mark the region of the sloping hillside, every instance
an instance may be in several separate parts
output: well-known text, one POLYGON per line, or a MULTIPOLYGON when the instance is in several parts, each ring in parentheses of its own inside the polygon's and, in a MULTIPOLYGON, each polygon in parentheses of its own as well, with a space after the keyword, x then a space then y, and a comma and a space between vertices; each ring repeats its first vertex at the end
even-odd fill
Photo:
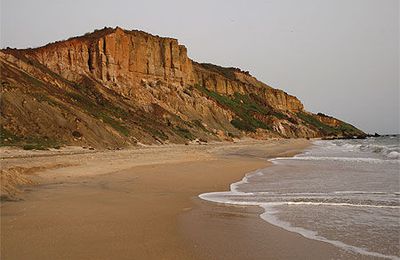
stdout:
POLYGON ((139 31, 128 31, 117 27, 98 30, 92 33, 32 49, 5 49, 0 51, 1 86, 1 145, 20 145, 28 149, 37 149, 67 145, 93 146, 99 148, 115 148, 143 143, 147 144, 164 143, 182 143, 197 139, 206 140, 230 140, 234 137, 248 136, 262 139, 274 137, 294 138, 299 137, 348 136, 363 136, 363 132, 340 120, 321 114, 316 115, 305 111, 301 102, 295 97, 258 81, 248 73, 235 68, 225 68, 210 64, 197 63, 188 58, 186 48, 178 43, 177 39, 164 38, 139 31))

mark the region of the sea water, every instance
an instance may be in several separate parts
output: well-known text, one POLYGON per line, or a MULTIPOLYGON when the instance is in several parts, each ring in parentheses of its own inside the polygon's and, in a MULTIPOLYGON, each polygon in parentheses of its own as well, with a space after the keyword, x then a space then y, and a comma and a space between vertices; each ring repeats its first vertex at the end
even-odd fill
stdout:
POLYGON ((230 192, 218 192, 201 194, 200 198, 210 201, 238 205, 256 205, 262 207, 265 211, 260 217, 270 223, 290 231, 298 233, 308 238, 323 241, 357 254, 400 260, 400 140, 398 135, 373 138, 361 140, 347 140, 315 141, 312 147, 302 154, 289 158, 276 158, 272 160, 273 166, 247 174, 242 181, 232 184, 230 192))

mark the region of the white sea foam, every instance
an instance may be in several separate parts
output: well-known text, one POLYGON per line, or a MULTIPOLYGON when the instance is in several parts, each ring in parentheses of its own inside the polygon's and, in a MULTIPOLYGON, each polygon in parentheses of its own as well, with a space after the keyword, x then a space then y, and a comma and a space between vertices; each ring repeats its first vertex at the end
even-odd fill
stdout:
POLYGON ((354 157, 356 158, 350 157, 334 157, 314 156, 296 156, 294 157, 288 158, 284 157, 280 157, 273 159, 272 160, 272 161, 279 160, 302 160, 313 161, 311 160, 318 161, 332 161, 353 162, 357 162, 374 163, 378 164, 387 163, 392 163, 399 164, 400 162, 400 161, 396 160, 387 160, 374 158, 370 158, 354 157))
MULTIPOLYGON (((365 247, 363 243, 350 245, 341 241, 334 239, 329 239, 321 233, 311 230, 283 221, 277 217, 281 209, 285 211, 289 208, 300 209, 305 206, 309 206, 314 210, 322 209, 318 212, 324 212, 323 207, 337 208, 341 212, 373 212, 382 210, 391 214, 396 214, 400 208, 398 198, 400 192, 392 190, 385 190, 387 186, 376 186, 376 190, 335 190, 326 190, 311 189, 316 192, 302 192, 298 189, 291 189, 295 192, 281 192, 265 190, 261 190, 259 181, 263 182, 270 172, 276 168, 271 168, 267 171, 257 170, 246 175, 241 181, 231 184, 231 191, 206 193, 199 195, 201 199, 213 202, 239 206, 259 206, 265 211, 259 216, 267 222, 289 231, 297 233, 307 238, 325 242, 348 251, 354 252, 362 255, 383 258, 400 260, 398 256, 387 253, 380 253, 365 247)), ((333 161, 329 165, 344 164, 339 162, 349 162, 351 166, 360 163, 364 163, 366 169, 385 169, 390 166, 392 170, 397 168, 396 164, 400 163, 398 150, 398 145, 387 145, 383 148, 373 144, 349 144, 333 141, 318 141, 314 143, 319 148, 316 152, 312 150, 290 158, 283 157, 269 160, 279 168, 281 164, 287 165, 287 161, 324 161, 333 161), (352 155, 350 156, 339 156, 341 155, 352 155), (388 166, 379 166, 385 164, 388 166)), ((290 178, 291 185, 296 185, 290 178)), ((346 183, 342 188, 349 188, 346 183)), ((277 178, 272 180, 279 182, 277 178)), ((298 165, 292 163, 288 165, 298 165)))
POLYGON ((400 147, 400 141, 398 135, 397 137, 393 137, 385 139, 376 139, 356 140, 351 143, 347 143, 349 142, 341 140, 333 141, 329 141, 325 143, 319 142, 314 143, 318 145, 324 144, 326 149, 340 149, 341 151, 354 152, 361 152, 375 154, 379 154, 389 159, 399 159, 400 147), (397 142, 388 142, 388 140, 393 139, 399 140, 397 142))
POLYGON ((328 243, 340 248, 360 254, 370 256, 384 258, 388 259, 399 260, 400 258, 396 256, 392 255, 386 255, 379 253, 370 251, 367 249, 349 245, 337 240, 331 240, 326 238, 322 236, 319 236, 317 232, 305 229, 300 227, 296 227, 292 226, 289 222, 281 221, 274 215, 278 212, 273 208, 274 204, 265 204, 261 206, 265 212, 260 215, 262 219, 271 224, 282 228, 288 231, 297 233, 307 238, 324 242, 328 243))
MULTIPOLYGON (((198 195, 201 199, 209 201, 218 203, 235 205, 258 206, 264 206, 266 202, 258 200, 251 200, 251 198, 255 198, 262 195, 275 195, 274 193, 264 192, 232 192, 217 192, 205 193, 198 195), (238 197, 242 200, 240 201, 236 199, 238 197)), ((309 197, 302 200, 292 200, 284 201, 268 202, 267 204, 274 205, 300 205, 323 206, 331 206, 354 207, 377 208, 400 209, 399 205, 370 204, 364 203, 337 202, 321 201, 310 201, 306 199, 312 199, 312 197, 309 197)), ((288 195, 293 196, 298 194, 283 194, 282 197, 288 195)))
POLYGON ((239 184, 248 183, 248 177, 251 176, 255 176, 262 175, 262 172, 258 170, 257 170, 253 172, 251 172, 249 173, 245 175, 245 176, 241 181, 231 184, 230 187, 231 191, 236 192, 238 188, 238 186, 239 184))
POLYGON ((357 207, 376 208, 385 208, 396 209, 400 209, 400 206, 384 205, 376 205, 366 204, 346 203, 341 203, 323 202, 319 202, 299 201, 290 201, 288 202, 284 202, 280 205, 303 205, 322 206, 338 206, 353 207, 357 207))
POLYGON ((399 206, 376 205, 341 203, 331 203, 299 202, 280 202, 262 203, 255 201, 236 201, 223 197, 226 196, 239 195, 246 196, 255 195, 255 193, 229 192, 214 192, 212 193, 205 193, 198 196, 202 199, 213 202, 238 206, 257 206, 261 207, 265 210, 260 216, 262 219, 271 224, 282 228, 291 232, 297 233, 307 238, 320 241, 326 242, 343 249, 364 255, 389 259, 400 260, 400 258, 396 256, 388 255, 370 251, 366 249, 346 244, 340 241, 335 240, 331 240, 317 234, 317 232, 294 226, 287 222, 279 220, 275 215, 278 211, 274 210, 273 206, 290 205, 301 205, 324 206, 340 206, 361 207, 384 208, 391 208, 400 209, 399 206))
MULTIPOLYGON (((296 201, 263 203, 256 201, 238 201, 227 198, 226 196, 254 196, 258 193, 250 193, 235 191, 229 192, 216 192, 200 194, 199 196, 201 199, 213 202, 238 206, 258 206, 264 209, 264 211, 260 216, 262 219, 271 224, 282 228, 288 231, 297 233, 307 238, 329 243, 340 248, 360 254, 365 255, 389 259, 400 260, 399 257, 391 255, 386 255, 379 253, 370 251, 366 249, 346 244, 340 241, 335 240, 331 240, 317 234, 317 232, 298 227, 294 227, 288 222, 279 220, 275 215, 278 211, 274 210, 274 206, 289 205, 301 205, 324 206, 335 206, 354 207, 385 208, 400 209, 400 206, 374 205, 362 204, 340 203, 312 202, 300 202, 296 201)), ((245 181, 246 182, 240 181, 234 184, 247 183, 247 177, 245 181)))
POLYGON ((399 159, 400 157, 400 153, 396 151, 393 151, 389 152, 386 156, 391 159, 399 159))

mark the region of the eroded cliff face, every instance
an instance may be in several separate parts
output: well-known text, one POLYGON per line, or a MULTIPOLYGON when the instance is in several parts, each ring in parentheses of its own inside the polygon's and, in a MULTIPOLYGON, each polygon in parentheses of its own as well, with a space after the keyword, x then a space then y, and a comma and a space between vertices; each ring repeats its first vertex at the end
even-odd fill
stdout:
POLYGON ((178 44, 176 39, 159 37, 138 31, 126 31, 118 27, 114 29, 106 29, 95 33, 87 37, 71 39, 71 40, 53 44, 40 48, 26 51, 25 55, 35 59, 39 62, 68 80, 75 81, 80 79, 83 74, 95 78, 111 86, 118 85, 118 92, 127 96, 134 95, 135 87, 146 82, 155 82, 159 84, 175 84, 183 87, 198 84, 222 94, 231 95, 236 92, 243 93, 253 92, 263 96, 270 105, 278 109, 299 111, 303 110, 303 106, 297 98, 277 89, 272 88, 259 81, 250 75, 237 69, 220 68, 224 70, 232 70, 232 77, 219 74, 217 69, 207 69, 207 66, 196 63, 194 69, 192 62, 188 57, 186 47, 178 44))
POLYGON ((205 87, 208 89, 224 95, 232 95, 235 93, 239 93, 243 94, 248 93, 253 93, 258 95, 264 99, 271 106, 277 109, 282 110, 294 111, 298 112, 304 109, 303 105, 296 97, 289 95, 283 91, 278 89, 275 89, 259 81, 248 73, 235 68, 224 68, 210 64, 201 64, 195 63, 194 68, 194 75, 196 83, 205 87))
POLYGON ((283 137, 315 137, 329 135, 355 135, 363 133, 355 128, 340 129, 343 122, 334 118, 307 113, 299 100, 281 90, 275 89, 259 81, 248 73, 234 68, 225 68, 210 64, 199 64, 189 59, 185 46, 180 45, 176 39, 155 36, 139 31, 128 31, 117 27, 99 30, 84 36, 50 44, 39 48, 22 50, 8 49, 0 51, 0 58, 2 87, 2 111, 1 118, 4 131, 8 136, 3 138, 23 140, 42 138, 68 144, 86 144, 100 147, 128 145, 140 142, 149 143, 183 142, 197 138, 208 140, 225 140, 246 135, 256 138, 283 137), (328 126, 323 129, 319 124, 328 126))

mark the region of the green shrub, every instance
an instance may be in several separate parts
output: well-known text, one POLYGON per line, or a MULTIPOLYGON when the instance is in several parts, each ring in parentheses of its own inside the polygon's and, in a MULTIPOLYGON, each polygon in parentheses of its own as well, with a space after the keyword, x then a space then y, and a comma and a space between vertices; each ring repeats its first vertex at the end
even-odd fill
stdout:
POLYGON ((230 132, 228 132, 228 136, 232 138, 238 138, 239 136, 234 134, 230 132))
POLYGON ((192 123, 197 127, 201 129, 205 132, 209 132, 209 130, 205 127, 201 121, 202 120, 197 119, 196 120, 192 120, 192 123))
POLYGON ((188 129, 184 128, 183 128, 179 126, 173 128, 174 132, 180 136, 186 139, 193 140, 196 138, 194 136, 188 129))
POLYGON ((45 150, 50 148, 54 148, 59 149, 61 146, 61 142, 54 139, 45 137, 37 136, 30 136, 24 137, 16 135, 9 131, 2 126, 0 129, 0 146, 14 146, 21 147, 26 150, 45 150))
POLYGON ((100 99, 102 105, 97 104, 88 97, 74 92, 69 92, 68 95, 77 105, 88 112, 94 117, 102 120, 116 130, 125 136, 129 136, 130 133, 128 128, 121 122, 117 121, 117 120, 113 118, 126 118, 128 114, 125 110, 113 105, 108 101, 104 99, 100 99))
POLYGON ((164 141, 169 139, 168 137, 163 131, 152 128, 147 128, 147 129, 152 135, 152 136, 161 140, 164 141))
POLYGON ((255 127, 240 119, 236 118, 234 118, 230 123, 236 128, 243 131, 254 132, 256 131, 255 127))
POLYGON ((21 137, 14 134, 1 126, 0 131, 0 146, 11 146, 18 145, 22 138, 21 137))
POLYGON ((26 144, 21 147, 25 150, 47 150, 47 147, 41 146, 43 145, 35 144, 26 144))
POLYGON ((340 132, 337 128, 336 130, 335 128, 325 124, 316 118, 314 115, 303 112, 299 112, 298 114, 297 112, 297 116, 309 125, 313 126, 319 129, 323 133, 327 135, 335 135, 339 133, 340 132))
POLYGON ((255 115, 269 116, 278 114, 284 116, 284 115, 279 113, 268 107, 255 95, 247 95, 236 93, 232 96, 221 95, 217 92, 211 91, 201 86, 197 85, 196 86, 197 89, 214 100, 218 103, 223 107, 235 113, 237 117, 231 121, 231 124, 238 129, 245 131, 255 132, 257 128, 259 128, 271 130, 271 127, 266 124, 262 121, 256 118, 255 115))

